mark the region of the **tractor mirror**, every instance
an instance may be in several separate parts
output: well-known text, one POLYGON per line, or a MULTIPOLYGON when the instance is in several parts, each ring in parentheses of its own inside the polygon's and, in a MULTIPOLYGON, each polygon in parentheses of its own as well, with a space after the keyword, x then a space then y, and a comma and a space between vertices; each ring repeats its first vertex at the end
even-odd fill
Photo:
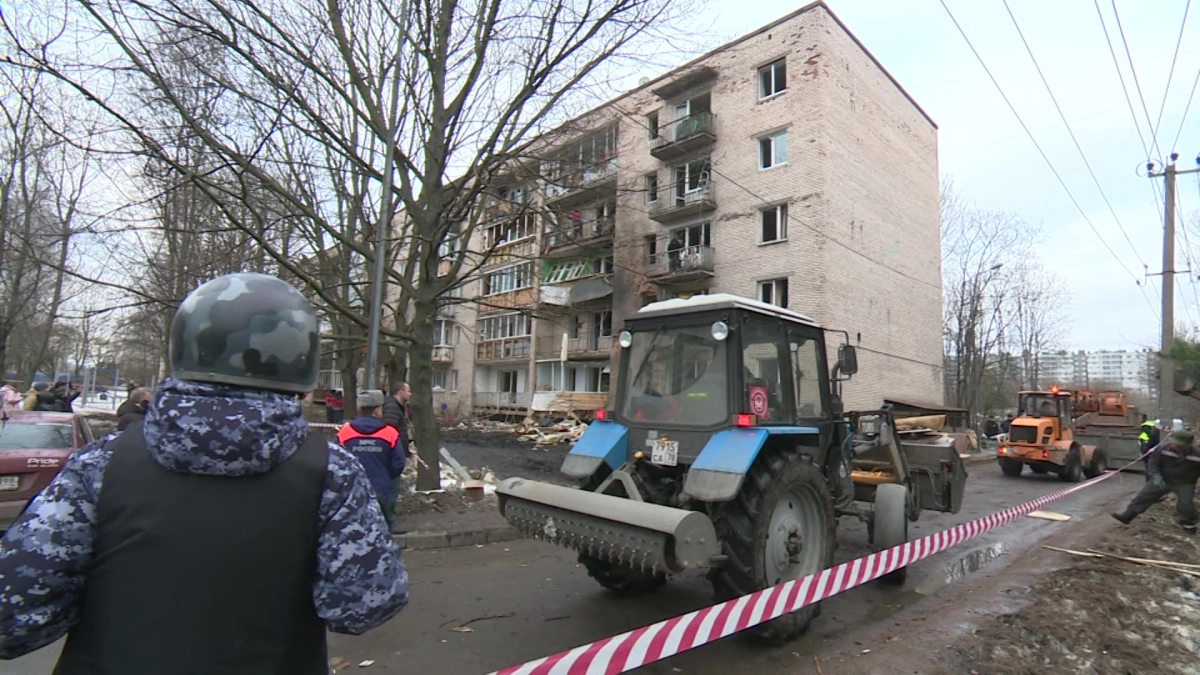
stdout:
POLYGON ((841 345, 838 351, 838 361, 839 371, 846 375, 854 375, 857 371, 857 356, 855 347, 848 345, 841 345))

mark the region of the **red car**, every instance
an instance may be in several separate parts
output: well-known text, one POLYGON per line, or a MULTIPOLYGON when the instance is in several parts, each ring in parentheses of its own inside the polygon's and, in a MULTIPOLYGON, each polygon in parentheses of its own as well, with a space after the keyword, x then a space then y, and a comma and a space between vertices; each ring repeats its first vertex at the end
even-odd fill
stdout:
POLYGON ((64 465, 69 455, 93 440, 93 434, 85 419, 76 413, 14 411, 5 410, 0 416, 0 532, 14 523, 30 500, 48 485, 64 465))

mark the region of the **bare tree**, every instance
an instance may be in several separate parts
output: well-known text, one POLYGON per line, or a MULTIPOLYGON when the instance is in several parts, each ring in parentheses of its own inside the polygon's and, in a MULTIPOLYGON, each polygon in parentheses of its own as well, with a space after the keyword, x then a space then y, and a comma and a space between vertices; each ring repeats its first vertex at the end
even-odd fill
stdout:
MULTIPOLYGON (((443 245, 452 234, 468 242, 479 221, 474 204, 499 174, 511 169, 530 141, 594 97, 631 57, 644 67, 639 53, 663 53, 678 18, 687 15, 686 0, 478 0, 474 3, 365 0, 357 3, 265 0, 79 0, 67 3, 70 34, 103 37, 106 63, 82 63, 71 49, 55 49, 52 38, 24 35, 8 27, 16 63, 61 78, 102 109, 135 141, 130 149, 164 163, 205 191, 230 223, 248 233, 267 258, 304 283, 328 312, 365 331, 369 317, 298 263, 331 246, 341 246, 370 265, 378 252, 371 242, 380 225, 396 232, 384 241, 402 260, 387 269, 386 283, 398 287, 383 335, 408 356, 416 411, 416 441, 427 463, 437 466, 437 430, 432 413, 432 352, 438 300, 478 268, 482 259, 463 248, 444 263, 443 245), (173 157, 159 121, 138 107, 137 92, 154 91, 212 156, 220 171, 205 174, 173 157), (289 252, 263 236, 259 212, 239 213, 233 202, 248 203, 251 193, 271 193, 294 224, 302 219, 313 236, 289 252), (176 44, 188 44, 187 67, 203 80, 212 110, 198 116, 170 70, 178 63, 163 56, 176 44), (363 179, 360 223, 376 225, 368 231, 346 232, 334 194, 363 179), (316 182, 305 195, 289 174, 289 161, 297 157, 314 164, 316 182), (234 189, 229 174, 254 190, 234 189)), ((421 488, 437 487, 435 471, 419 478, 421 488)))
POLYGON ((1014 214, 980 209, 965 201, 948 180, 942 191, 942 227, 945 311, 944 328, 948 398, 957 405, 971 410, 977 423, 984 412, 1009 406, 1017 390, 1036 388, 1039 380, 1037 355, 1057 347, 1063 338, 1066 306, 1070 299, 1057 275, 1042 265, 1030 244, 1036 240, 1037 230, 1014 214))

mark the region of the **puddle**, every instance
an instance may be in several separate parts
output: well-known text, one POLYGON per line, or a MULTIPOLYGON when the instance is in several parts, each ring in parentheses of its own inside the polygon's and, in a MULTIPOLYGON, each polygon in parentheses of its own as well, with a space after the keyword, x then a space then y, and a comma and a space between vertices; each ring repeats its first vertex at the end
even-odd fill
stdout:
POLYGON ((917 588, 917 592, 926 595, 932 594, 943 587, 960 581, 972 574, 979 571, 1000 557, 1007 549, 1007 545, 1002 542, 997 542, 985 547, 975 549, 961 556, 952 562, 944 566, 940 574, 935 573, 930 579, 917 588))

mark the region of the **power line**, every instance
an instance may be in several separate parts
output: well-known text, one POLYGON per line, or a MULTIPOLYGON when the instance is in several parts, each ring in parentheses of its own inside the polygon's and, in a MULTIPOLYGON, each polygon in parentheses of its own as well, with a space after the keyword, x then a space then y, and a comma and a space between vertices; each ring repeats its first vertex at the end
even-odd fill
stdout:
MULTIPOLYGON (((1141 132, 1140 122, 1135 112, 1119 61, 1112 43, 1112 39, 1107 29, 1107 25, 1099 5, 1099 0, 1094 0, 1094 6, 1104 34, 1106 45, 1109 50, 1128 109, 1135 126, 1135 132, 1143 149, 1144 155, 1147 159, 1151 158, 1150 150, 1141 132)), ((1160 222, 1163 221, 1162 200, 1156 183, 1150 181, 1150 187, 1155 207, 1160 222)))
POLYGON ((1192 102, 1197 89, 1197 85, 1200 85, 1200 70, 1198 70, 1196 79, 1194 81, 1181 121, 1177 134, 1171 146, 1173 150, 1176 148, 1183 131, 1190 108, 1192 102))
POLYGON ((1123 269, 1137 281, 1138 277, 1133 274, 1103 237, 1084 211, 1055 167, 1011 102, 961 26, 944 0, 939 0, 943 7, 994 85, 1009 108, 1076 208, 1098 239, 1123 269))
POLYGON ((1147 124, 1151 131, 1151 140, 1156 154, 1161 157, 1162 154, 1158 144, 1154 129, 1150 124, 1150 116, 1143 92, 1134 65, 1131 53, 1120 18, 1117 6, 1116 0, 1112 0, 1112 7, 1131 72, 1135 85, 1147 122, 1147 124))
POLYGON ((1007 0, 1003 0, 1004 6, 1031 60, 1053 103, 1055 108, 1063 122, 1070 137, 1103 199, 1128 245, 1140 262, 1145 265, 1103 188, 1069 123, 1048 82, 1040 66, 1009 5, 1007 0))
POLYGON ((1156 137, 1160 127, 1168 96, 1182 41, 1191 4, 1191 0, 1188 0, 1185 9, 1177 42, 1174 53, 1162 102, 1160 106, 1160 110, 1158 117, 1152 130, 1153 135, 1156 137))

